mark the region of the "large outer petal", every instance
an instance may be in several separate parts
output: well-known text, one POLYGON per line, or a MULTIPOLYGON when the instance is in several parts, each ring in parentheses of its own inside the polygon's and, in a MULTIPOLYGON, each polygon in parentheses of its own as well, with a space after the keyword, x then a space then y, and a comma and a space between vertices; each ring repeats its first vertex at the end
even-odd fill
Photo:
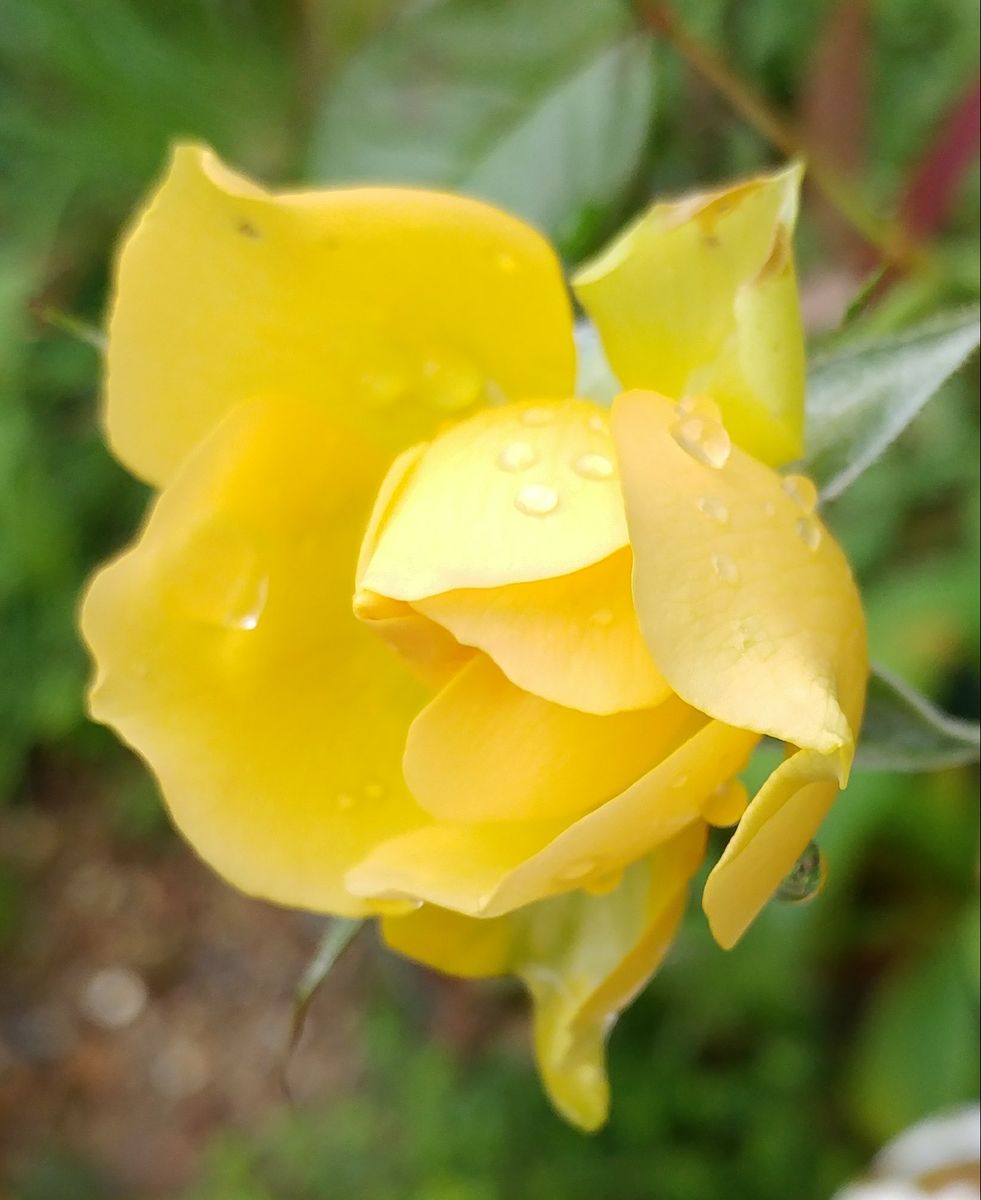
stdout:
POLYGON ((605 1065, 605 1044, 617 1016, 657 969, 672 939, 684 909, 689 883, 702 858, 706 828, 699 822, 632 866, 615 889, 602 896, 574 894, 547 900, 501 918, 478 920, 428 906, 406 917, 385 919, 382 926, 386 941, 397 950, 438 969, 469 976, 515 973, 524 980, 534 1001, 535 1048, 540 1072, 553 1103, 568 1120, 590 1131, 604 1123, 610 1102, 605 1065))
POLYGON ((735 447, 722 468, 709 467, 685 450, 673 435, 678 419, 670 402, 655 394, 637 392, 618 397, 614 409, 614 426, 634 555, 634 593, 640 623, 654 660, 679 696, 716 719, 834 757, 837 773, 846 776, 857 731, 857 713, 843 711, 843 700, 865 684, 865 630, 859 595, 843 553, 817 518, 798 503, 773 471, 735 447))
POLYGON ((511 404, 483 411, 443 433, 426 450, 399 488, 365 563, 360 585, 371 591, 411 602, 455 589, 490 588, 566 575, 598 562, 626 545, 628 539, 606 413, 587 401, 567 401, 511 404))
POLYGON ((805 358, 796 281, 790 243, 796 216, 801 169, 795 165, 781 172, 717 191, 655 205, 573 280, 576 293, 598 327, 608 359, 625 388, 651 388, 674 398, 707 392, 720 404, 735 442, 767 462, 787 462, 799 457, 802 447, 805 358))
POLYGON ((383 465, 379 453, 338 431, 317 405, 258 401, 239 407, 191 454, 158 501, 137 544, 96 576, 84 603, 81 626, 99 668, 90 699, 93 716, 111 725, 149 762, 177 824, 201 855, 231 882, 249 892, 283 903, 353 915, 374 908, 345 891, 343 872, 377 842, 423 819, 403 786, 401 763, 406 728, 426 697, 391 651, 350 616, 350 591, 359 541, 383 465))
POLYGON ((531 822, 432 822, 380 844, 348 874, 351 891, 368 896, 384 894, 408 895, 472 916, 498 916, 540 899, 581 887, 603 887, 624 867, 671 838, 711 810, 717 789, 743 768, 759 737, 709 720, 673 698, 663 705, 666 726, 680 727, 676 745, 661 762, 617 796, 572 823, 556 819, 531 822))
POLYGON ((195 146, 179 146, 163 182, 123 244, 116 271, 109 340, 106 424, 115 453, 136 473, 156 484, 165 482, 188 451, 241 399, 288 396, 320 403, 334 418, 359 426, 393 449, 418 441, 447 420, 496 395, 567 395, 575 378, 570 309, 557 262, 546 241, 520 221, 474 200, 411 189, 369 188, 271 194, 223 166, 212 153, 195 146))

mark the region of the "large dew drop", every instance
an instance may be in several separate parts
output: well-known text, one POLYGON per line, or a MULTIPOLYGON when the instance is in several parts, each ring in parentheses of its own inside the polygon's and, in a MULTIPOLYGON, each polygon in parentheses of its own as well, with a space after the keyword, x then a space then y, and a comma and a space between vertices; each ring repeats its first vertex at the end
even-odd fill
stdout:
POLYGON ((216 521, 200 528, 189 542, 174 569, 173 582, 174 595, 184 610, 193 620, 219 627, 247 631, 256 630, 267 604, 269 589, 268 577, 261 568, 257 551, 242 530, 216 521))
POLYGON ((516 508, 525 515, 532 516, 545 516, 551 514, 558 507, 559 499, 558 494, 555 489, 545 484, 534 483, 522 486, 515 495, 514 503, 516 508))
POLYGON ((677 419, 671 430, 673 438, 689 456, 701 463, 714 469, 720 469, 726 465, 731 453, 731 440, 723 424, 718 406, 708 397, 694 396, 683 398, 675 408, 677 419))
POLYGON ((799 904, 806 903, 814 899, 823 890, 827 874, 826 863, 817 845, 811 841, 779 886, 774 898, 784 903, 799 904))

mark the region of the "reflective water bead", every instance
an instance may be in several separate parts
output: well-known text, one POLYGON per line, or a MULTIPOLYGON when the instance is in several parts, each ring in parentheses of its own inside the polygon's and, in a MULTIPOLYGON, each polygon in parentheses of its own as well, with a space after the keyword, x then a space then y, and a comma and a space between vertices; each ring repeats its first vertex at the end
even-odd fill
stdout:
POLYGON ((729 459, 731 452, 731 441, 727 432, 722 424, 711 419, 706 420, 699 416, 685 416, 673 426, 671 433, 678 445, 691 457, 701 463, 714 469, 721 469, 729 459))
POLYGON ((536 463, 539 457, 533 446, 525 441, 518 441, 507 444, 500 452, 497 458, 497 464, 501 469, 511 472, 517 472, 528 468, 536 463))
POLYGON ((254 630, 258 625, 268 602, 269 579, 261 569, 257 552, 243 532, 235 527, 215 522, 200 528, 190 540, 176 569, 172 586, 181 605, 196 619, 209 624, 246 631, 254 630))
POLYGON ((612 609, 605 607, 596 610, 591 614, 589 619, 592 624, 602 627, 608 627, 613 623, 614 615, 612 609))
POLYGON ((579 456, 573 461, 572 468, 577 474, 586 479, 598 481, 610 480, 615 474, 615 467, 613 463, 607 456, 595 453, 587 453, 579 456))
POLYGON ((810 515, 796 520, 796 531, 799 538, 809 550, 816 551, 820 546, 822 539, 822 531, 819 522, 810 515))
POLYGON ((809 514, 815 510, 818 498, 817 488, 811 479, 804 475, 787 475, 782 482, 782 488, 785 493, 804 513, 809 514))
POLYGON ((588 417, 587 425, 592 431, 605 434, 609 434, 609 424, 607 419, 597 413, 588 417))
POLYGON ((826 881, 827 872, 826 863, 816 843, 810 842, 776 891, 775 898, 782 902, 798 904, 807 902, 815 898, 822 890, 826 881))
POLYGON ((554 420, 554 414, 553 410, 545 407, 536 406, 525 409, 521 413, 520 418, 523 423, 530 426, 541 426, 551 424, 554 420))
POLYGON ((471 359, 457 351, 443 350, 434 354, 423 365, 423 385, 427 400, 435 407, 450 412, 457 412, 470 407, 481 398, 483 390, 483 374, 471 359))
POLYGON ((723 583, 736 583, 739 578, 739 571, 735 562, 725 554, 712 554, 712 566, 716 575, 723 583))
POLYGON ((536 483, 523 485, 516 494, 514 501, 515 507, 525 515, 534 516, 545 516, 555 511, 559 503, 559 497, 555 489, 545 484, 536 483))
POLYGON ((595 873, 600 865, 595 859, 588 858, 577 861, 562 869, 558 874, 558 879, 563 882, 575 882, 595 873))
POLYGON ((703 497, 697 501, 697 506, 700 511, 711 519, 720 524, 726 524, 729 519, 729 509, 723 500, 713 497, 703 497))

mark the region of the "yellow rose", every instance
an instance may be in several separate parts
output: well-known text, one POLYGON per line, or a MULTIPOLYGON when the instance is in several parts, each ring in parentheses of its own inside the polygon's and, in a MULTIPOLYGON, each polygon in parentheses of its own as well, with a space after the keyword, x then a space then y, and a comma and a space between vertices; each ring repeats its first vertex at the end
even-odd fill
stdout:
POLYGON ((793 866, 848 775, 868 675, 861 607, 844 557, 815 514, 813 484, 772 470, 800 454, 804 358, 790 245, 799 179, 797 168, 651 210, 573 281, 626 391, 609 412, 574 395, 573 322, 559 266, 547 243, 519 221, 476 201, 426 191, 372 188, 272 195, 226 169, 206 150, 180 147, 168 175, 125 241, 117 266, 108 355, 106 432, 121 460, 160 490, 138 542, 94 579, 81 622, 97 668, 90 709, 147 759, 177 824, 201 855, 237 887, 281 903, 350 916, 381 915, 385 940, 404 953, 458 975, 520 974, 534 998, 536 1055, 557 1108, 586 1129, 602 1124, 609 1104, 602 1049, 613 1019, 659 964, 679 921, 712 824, 739 824, 705 888, 704 906, 717 940, 730 947, 793 866), (762 735, 783 739, 792 751, 749 805, 736 777, 762 735))

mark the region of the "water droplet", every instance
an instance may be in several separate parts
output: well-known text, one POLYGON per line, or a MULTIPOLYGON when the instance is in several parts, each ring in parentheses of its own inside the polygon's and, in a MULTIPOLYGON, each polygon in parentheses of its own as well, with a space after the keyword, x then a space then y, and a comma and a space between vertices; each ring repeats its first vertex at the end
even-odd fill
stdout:
POLYGON ((805 903, 813 899, 823 890, 827 874, 826 863, 817 845, 811 841, 777 889, 775 898, 783 902, 798 904, 805 903))
POLYGON ((180 560, 175 566, 173 587, 181 604, 194 619, 216 626, 251 631, 257 627, 267 604, 269 588, 268 578, 260 569, 257 551, 242 531, 215 521, 197 530, 183 549, 180 560))
POLYGON ((509 273, 516 271, 518 267, 518 263, 514 256, 506 252, 499 252, 496 256, 495 260, 498 267, 502 272, 509 273))
POLYGON ((538 461, 538 454, 532 445, 525 441, 515 441, 505 446, 500 452, 497 459, 498 466, 503 470, 511 472, 517 472, 528 468, 538 461))
POLYGON ((744 651, 751 649, 763 642, 766 636, 762 622, 754 615, 739 622, 737 626, 737 636, 739 641, 740 649, 744 651))
POLYGON ((769 517, 773 517, 776 512, 776 507, 773 503, 768 501, 763 506, 763 514, 769 517))
POLYGON ((514 502, 516 508, 525 515, 534 516, 545 516, 555 511, 559 503, 559 498, 555 489, 545 484, 536 483, 522 486, 516 494, 514 502))
POLYGON ((482 397, 484 380, 483 374, 472 360, 456 351, 440 350, 424 362, 422 370, 424 392, 427 400, 436 408, 449 412, 458 412, 474 405, 482 397))
POLYGON ((609 894, 619 886, 623 877, 623 868, 617 868, 600 872, 583 883, 583 890, 592 895, 600 896, 609 894))
POLYGON ((697 500, 697 506, 700 511, 711 519, 720 524, 726 524, 729 519, 729 509, 723 500, 713 497, 705 497, 697 500))
POLYGON ((800 539, 809 550, 816 551, 820 546, 822 539, 822 531, 819 523, 813 516, 805 516, 796 521, 796 531, 800 539))
POLYGON ((575 862, 564 868, 559 872, 557 878, 563 882, 575 882, 595 873, 600 865, 595 859, 587 858, 575 862))
POLYGON ((615 474, 615 467, 613 463, 607 456, 595 453, 587 453, 579 456, 573 461, 572 468, 577 474, 586 479, 598 481, 610 480, 615 474))
POLYGON ((374 911, 383 916, 403 916, 418 910, 422 905, 422 901, 417 899, 396 893, 385 893, 372 898, 371 903, 374 911))
POLYGON ((596 610, 591 614, 589 619, 592 624, 602 627, 608 627, 613 623, 614 615, 612 609, 605 607, 596 610))
POLYGON ((364 793, 367 798, 371 800, 376 800, 381 798, 384 793, 383 787, 378 782, 372 782, 365 785, 364 789, 364 793))
POLYGON ((801 475, 787 475, 782 482, 782 488, 786 495, 806 514, 812 514, 817 506, 818 494, 815 484, 808 477, 801 475))
POLYGON ((409 377, 405 371, 397 367, 375 369, 362 375, 360 381, 362 398, 365 405, 371 409, 382 410, 390 408, 402 399, 409 390, 409 377))
POLYGON ((608 420, 599 414, 594 414, 589 417, 587 422, 588 428, 595 432, 605 434, 609 434, 609 429, 608 420))
POLYGON ((714 469, 721 469, 728 461, 731 451, 731 441, 727 432, 720 422, 705 419, 700 416, 687 416, 676 422, 671 431, 675 440, 688 455, 701 463, 714 469))
POLYGON ((347 810, 353 807, 355 803, 355 799, 353 795, 349 793, 339 793, 336 798, 336 802, 339 809, 343 810, 347 810))
POLYGON ((671 785, 673 789, 679 790, 685 787, 689 781, 689 777, 686 773, 682 773, 674 778, 671 785))
POLYGON ((554 419, 554 414, 553 410, 545 407, 535 406, 523 410, 521 414, 521 419, 524 424, 537 427, 547 425, 552 423, 554 419))
POLYGON ((724 583, 736 583, 739 578, 739 571, 735 562, 725 554, 712 554, 712 566, 716 576, 724 583))

